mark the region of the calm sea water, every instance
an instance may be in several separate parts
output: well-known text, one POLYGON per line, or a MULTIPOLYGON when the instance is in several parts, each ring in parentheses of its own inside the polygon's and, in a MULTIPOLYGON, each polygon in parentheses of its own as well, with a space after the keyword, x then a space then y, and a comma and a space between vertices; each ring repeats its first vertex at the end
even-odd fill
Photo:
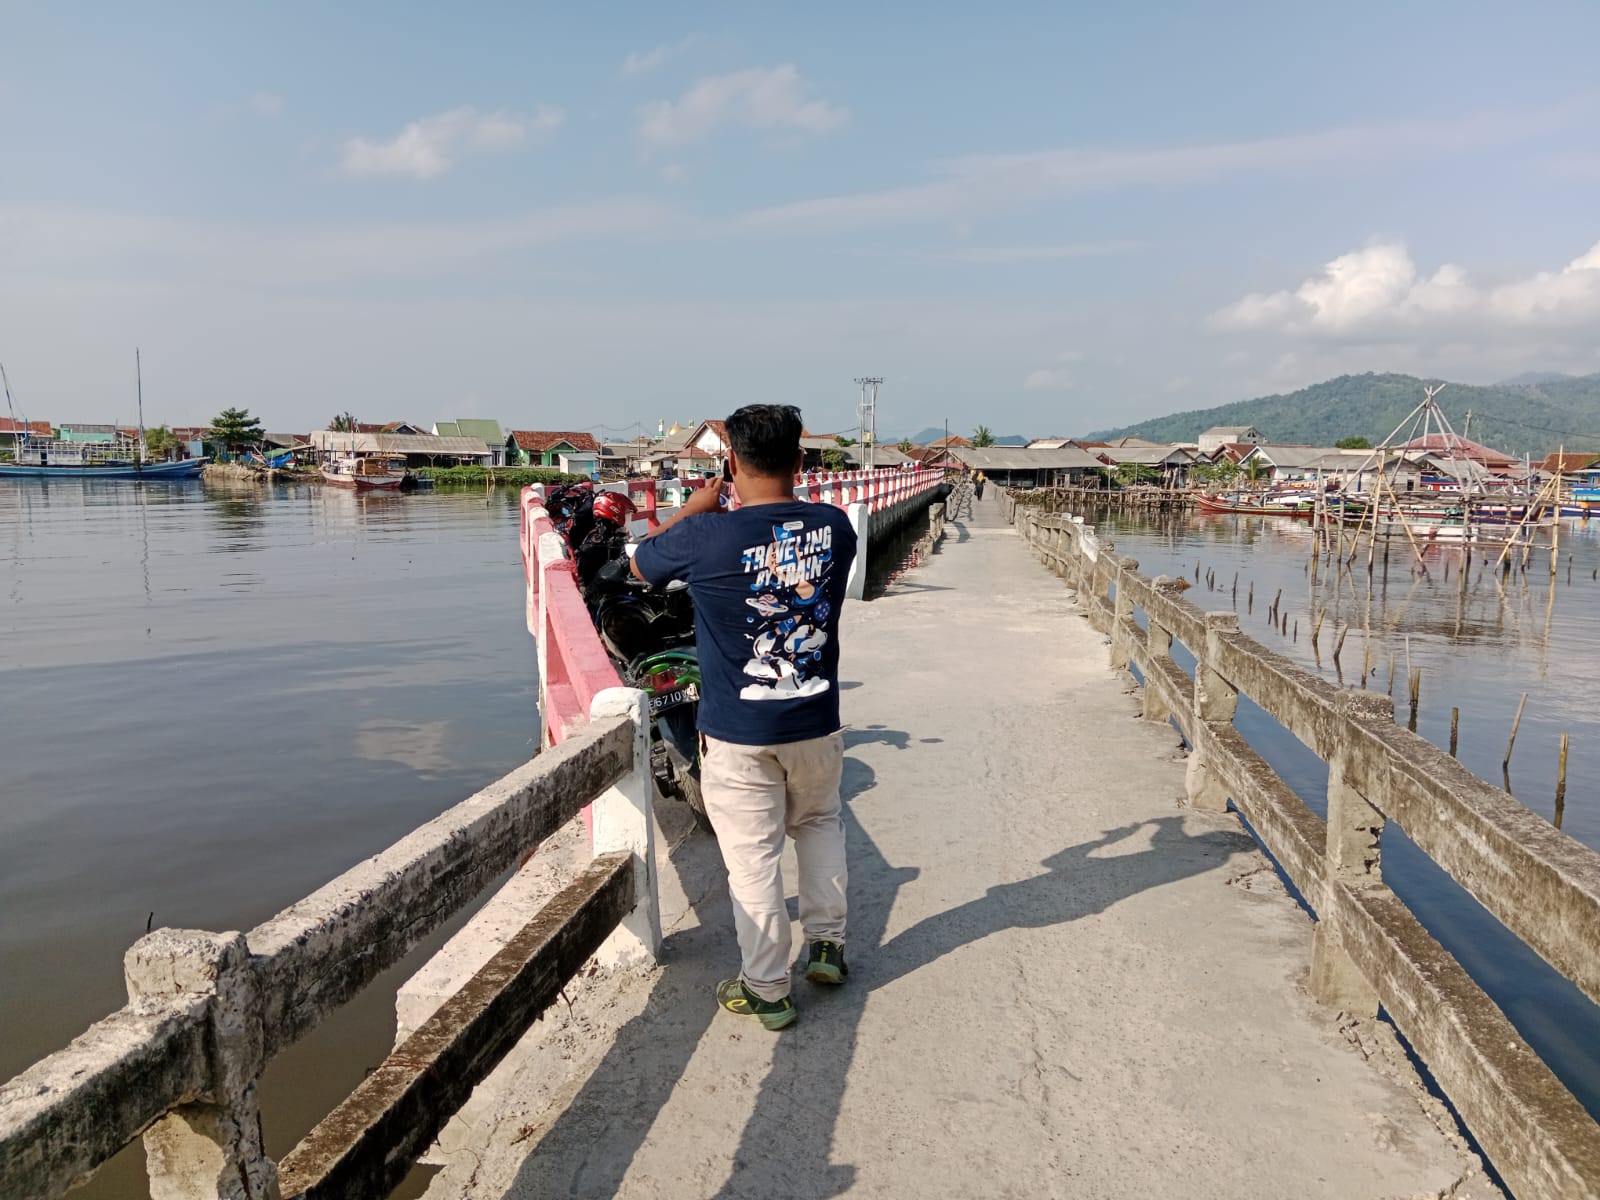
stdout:
MULTIPOLYGON (((1425 574, 1407 543, 1378 551, 1369 583, 1364 549, 1351 573, 1320 566, 1314 583, 1309 569, 1314 536, 1309 523, 1288 519, 1194 513, 1155 518, 1103 512, 1087 518, 1148 576, 1167 575, 1190 581, 1187 597, 1205 609, 1238 612, 1244 632, 1337 683, 1389 692, 1391 668, 1397 722, 1410 722, 1409 668, 1422 670, 1417 732, 1448 749, 1452 709, 1460 709, 1458 758, 1479 777, 1505 786, 1531 810, 1553 820, 1560 736, 1571 735, 1562 830, 1589 846, 1600 847, 1600 577, 1600 523, 1563 525, 1556 573, 1552 581, 1548 542, 1508 578, 1492 569, 1498 550, 1477 550, 1462 589, 1462 548, 1424 550, 1425 574), (1508 777, 1501 766, 1522 693, 1527 697, 1508 777), (1266 615, 1281 589, 1279 625, 1273 628, 1266 615), (1310 633, 1318 613, 1326 613, 1317 648, 1310 633), (1341 628, 1348 629, 1338 664, 1331 656, 1341 628)), ((1600 1009, 1547 966, 1391 825, 1383 838, 1384 878, 1466 968, 1590 1111, 1600 1117, 1600 1009)), ((1237 724, 1279 773, 1320 814, 1325 813, 1327 767, 1262 711, 1242 699, 1237 724)), ((1190 672, 1193 658, 1176 654, 1190 672)))
MULTIPOLYGON (((535 647, 525 628, 515 498, 510 491, 367 498, 322 488, 19 481, 0 486, 0 913, 0 1078, 8 1077, 122 1004, 121 956, 147 925, 245 930, 528 758, 537 746, 535 647)), ((281 1154, 388 1052, 393 1036, 392 990, 418 965, 424 950, 274 1064, 263 1087, 270 1150, 281 1154)), ((137 1150, 123 1156, 89 1194, 143 1194, 137 1150)))

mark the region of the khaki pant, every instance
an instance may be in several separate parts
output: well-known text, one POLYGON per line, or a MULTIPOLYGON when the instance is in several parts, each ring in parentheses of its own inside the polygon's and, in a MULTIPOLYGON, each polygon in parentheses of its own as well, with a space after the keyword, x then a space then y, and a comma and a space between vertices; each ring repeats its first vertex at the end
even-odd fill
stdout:
POLYGON ((840 792, 844 736, 841 731, 825 737, 774 746, 745 746, 705 737, 702 758, 702 791, 727 869, 744 984, 761 999, 778 1000, 790 993, 791 933, 780 863, 786 833, 794 839, 798 864, 799 916, 806 941, 827 940, 843 945, 845 938, 847 867, 840 792))

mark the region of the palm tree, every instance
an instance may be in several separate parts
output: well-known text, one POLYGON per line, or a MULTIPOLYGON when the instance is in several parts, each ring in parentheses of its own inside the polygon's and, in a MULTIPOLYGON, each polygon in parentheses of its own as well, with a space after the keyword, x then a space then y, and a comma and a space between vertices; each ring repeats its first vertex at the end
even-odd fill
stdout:
POLYGON ((355 432, 357 423, 351 412, 347 411, 334 417, 328 426, 329 431, 344 432, 355 432))
POLYGON ((995 439, 989 428, 985 425, 980 424, 975 428, 972 443, 975 448, 986 448, 994 445, 995 439))
POLYGON ((908 437, 904 437, 897 445, 897 449, 903 453, 908 455, 916 448, 914 443, 908 437))

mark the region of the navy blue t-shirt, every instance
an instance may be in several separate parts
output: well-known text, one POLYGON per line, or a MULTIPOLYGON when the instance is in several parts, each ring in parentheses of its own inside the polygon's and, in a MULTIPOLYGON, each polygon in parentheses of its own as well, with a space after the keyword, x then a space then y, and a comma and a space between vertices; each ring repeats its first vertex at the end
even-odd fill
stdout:
POLYGON ((723 513, 690 516, 637 546, 635 561, 642 576, 656 587, 677 579, 688 583, 695 610, 697 646, 702 677, 699 728, 707 736, 747 746, 784 744, 829 735, 840 728, 838 673, 838 624, 857 538, 844 511, 830 504, 795 501, 746 507, 723 513))

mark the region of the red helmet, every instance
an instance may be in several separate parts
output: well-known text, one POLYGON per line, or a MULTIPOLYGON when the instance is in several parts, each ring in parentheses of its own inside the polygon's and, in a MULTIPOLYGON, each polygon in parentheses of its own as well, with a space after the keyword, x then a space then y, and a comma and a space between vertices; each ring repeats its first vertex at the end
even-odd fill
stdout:
POLYGON ((637 510, 629 495, 617 492, 603 492, 596 495, 593 502, 592 511, 595 518, 607 520, 619 526, 626 524, 637 510))

